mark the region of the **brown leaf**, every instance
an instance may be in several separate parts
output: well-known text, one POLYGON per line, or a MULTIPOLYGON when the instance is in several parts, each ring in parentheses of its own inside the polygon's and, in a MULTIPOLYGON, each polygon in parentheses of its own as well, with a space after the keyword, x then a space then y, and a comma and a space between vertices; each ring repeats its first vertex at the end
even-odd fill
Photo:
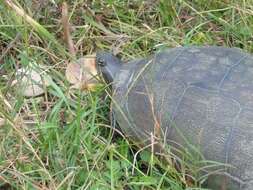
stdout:
POLYGON ((91 55, 80 59, 73 63, 69 63, 66 69, 65 75, 68 81, 72 84, 72 88, 84 90, 82 89, 89 89, 93 88, 99 83, 96 78, 97 72, 97 70, 95 64, 95 55, 91 55))

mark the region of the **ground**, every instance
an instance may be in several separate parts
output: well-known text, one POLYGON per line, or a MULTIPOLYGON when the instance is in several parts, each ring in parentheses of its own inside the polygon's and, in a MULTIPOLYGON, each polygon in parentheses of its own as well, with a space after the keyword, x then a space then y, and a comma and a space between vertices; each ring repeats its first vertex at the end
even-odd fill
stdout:
MULTIPOLYGON (((0 5, 0 140, 0 189, 120 189, 167 189, 176 190, 200 188, 205 178, 200 178, 196 169, 191 165, 184 164, 182 159, 182 170, 177 170, 165 160, 145 149, 139 150, 131 139, 125 138, 110 128, 110 117, 109 98, 105 94, 105 87, 100 87, 92 91, 72 90, 65 76, 65 70, 68 63, 74 60, 73 54, 66 44, 64 36, 61 11, 63 0, 1 0, 0 5), (42 96, 30 97, 24 97, 12 83, 17 79, 16 73, 19 68, 38 68, 50 78, 50 85, 44 88, 45 92, 42 96)), ((91 1, 87 0, 68 0, 71 36, 75 45, 75 53, 77 58, 92 54, 99 50, 110 51, 121 56, 123 60, 128 60, 138 57, 142 57, 165 48, 193 45, 215 45, 240 48, 247 52, 253 53, 253 0, 212 0, 148 0, 144 1, 112 0, 91 1)))

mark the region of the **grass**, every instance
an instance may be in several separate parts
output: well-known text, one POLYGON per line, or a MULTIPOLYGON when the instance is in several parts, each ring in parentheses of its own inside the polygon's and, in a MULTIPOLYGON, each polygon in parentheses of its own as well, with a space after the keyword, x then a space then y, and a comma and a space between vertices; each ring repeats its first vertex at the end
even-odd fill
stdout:
MULTIPOLYGON (((64 75, 67 61, 73 59, 64 44, 63 31, 60 21, 62 0, 29 1, 29 0, 11 1, 32 18, 22 17, 17 9, 11 9, 8 5, 9 0, 2 0, 0 4, 0 78, 0 118, 6 118, 6 125, 0 125, 0 189, 127 189, 167 189, 176 190, 200 188, 201 185, 197 179, 189 181, 187 177, 188 173, 183 170, 179 172, 173 167, 145 149, 138 150, 132 142, 111 130, 109 118, 109 101, 102 88, 92 92, 71 91, 64 75), (22 67, 28 67, 32 64, 47 73, 52 79, 45 95, 41 97, 29 98, 22 97, 11 84, 15 77, 15 71, 22 67)), ((76 56, 80 57, 101 50, 106 50, 116 52, 125 60, 148 55, 153 52, 168 47, 174 47, 182 45, 219 45, 231 47, 238 47, 248 52, 253 52, 253 4, 252 0, 196 1, 149 0, 145 1, 109 0, 96 1, 74 0, 68 1, 72 30, 71 34, 76 45, 76 56)), ((187 166, 194 177, 197 169, 192 166, 187 166)))

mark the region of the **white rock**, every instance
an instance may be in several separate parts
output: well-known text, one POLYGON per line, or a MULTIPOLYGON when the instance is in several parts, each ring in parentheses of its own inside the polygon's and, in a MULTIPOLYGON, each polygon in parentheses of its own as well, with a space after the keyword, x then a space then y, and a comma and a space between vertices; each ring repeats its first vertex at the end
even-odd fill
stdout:
POLYGON ((17 92, 27 97, 32 97, 41 95, 44 93, 44 89, 45 83, 40 73, 34 69, 32 68, 20 68, 16 73, 16 79, 13 83, 17 89, 17 92))

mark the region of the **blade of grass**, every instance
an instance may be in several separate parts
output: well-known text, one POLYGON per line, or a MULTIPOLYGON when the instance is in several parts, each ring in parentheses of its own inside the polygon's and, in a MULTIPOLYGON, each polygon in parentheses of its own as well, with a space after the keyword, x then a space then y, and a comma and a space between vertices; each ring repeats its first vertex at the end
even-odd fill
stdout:
POLYGON ((48 42, 52 42, 55 46, 61 55, 64 57, 67 55, 69 55, 69 53, 65 51, 63 47, 49 31, 44 27, 27 14, 26 14, 24 10, 16 5, 10 0, 5 0, 5 2, 8 6, 9 7, 19 16, 23 18, 28 24, 30 24, 41 37, 45 38, 48 42))

